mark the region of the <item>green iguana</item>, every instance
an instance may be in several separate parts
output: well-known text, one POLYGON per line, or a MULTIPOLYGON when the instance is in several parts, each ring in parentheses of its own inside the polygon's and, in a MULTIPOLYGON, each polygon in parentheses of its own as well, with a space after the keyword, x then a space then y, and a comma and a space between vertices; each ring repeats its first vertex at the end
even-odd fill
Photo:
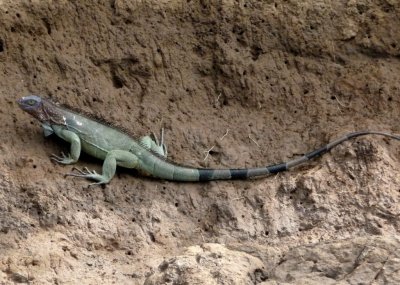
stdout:
POLYGON ((72 164, 77 162, 82 150, 88 154, 104 161, 101 174, 86 169, 82 170, 74 168, 79 173, 68 173, 67 175, 87 178, 97 181, 88 185, 99 184, 107 184, 115 174, 117 165, 122 167, 133 168, 158 178, 176 181, 201 181, 243 179, 281 172, 303 163, 327 152, 337 145, 355 137, 371 134, 385 136, 393 139, 400 140, 400 136, 377 131, 362 131, 350 133, 324 146, 293 160, 286 162, 263 167, 236 169, 216 169, 198 168, 180 165, 167 160, 167 151, 162 133, 160 143, 154 135, 154 139, 148 136, 137 139, 118 128, 104 123, 89 116, 62 106, 51 101, 34 95, 21 98, 18 102, 19 106, 41 122, 46 137, 53 133, 71 144, 70 154, 59 156, 52 154, 51 159, 62 164, 72 164))

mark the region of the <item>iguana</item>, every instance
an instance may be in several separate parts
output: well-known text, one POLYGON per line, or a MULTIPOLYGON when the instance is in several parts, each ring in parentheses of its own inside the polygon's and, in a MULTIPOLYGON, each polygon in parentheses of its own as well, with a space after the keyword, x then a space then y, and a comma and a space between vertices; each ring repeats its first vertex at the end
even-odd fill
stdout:
POLYGON ((236 169, 218 169, 198 168, 177 164, 167 159, 167 149, 164 143, 163 131, 159 143, 156 137, 145 136, 137 139, 121 129, 102 122, 82 113, 60 105, 49 100, 35 95, 31 95, 18 100, 19 106, 38 120, 42 125, 46 137, 53 133, 71 144, 70 154, 59 156, 52 154, 51 159, 62 164, 73 164, 77 162, 82 151, 104 161, 102 168, 102 175, 87 169, 81 170, 74 168, 79 173, 69 173, 65 175, 88 178, 97 182, 89 185, 108 183, 115 174, 117 165, 123 167, 136 169, 152 176, 173 181, 204 181, 238 179, 244 179, 282 172, 323 154, 345 141, 359 136, 372 134, 384 136, 400 141, 400 136, 377 131, 361 131, 349 133, 342 137, 300 157, 286 162, 263 167, 236 169))

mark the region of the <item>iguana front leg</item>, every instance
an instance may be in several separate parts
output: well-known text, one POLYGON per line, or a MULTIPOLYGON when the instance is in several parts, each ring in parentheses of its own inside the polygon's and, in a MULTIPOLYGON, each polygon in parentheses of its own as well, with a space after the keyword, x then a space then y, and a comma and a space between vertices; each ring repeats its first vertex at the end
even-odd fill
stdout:
POLYGON ((120 150, 113 150, 108 153, 104 161, 102 168, 102 174, 99 174, 95 171, 91 171, 86 168, 82 170, 75 168, 79 173, 69 173, 65 175, 68 176, 83 177, 85 178, 97 181, 97 182, 89 184, 89 186, 97 184, 105 184, 109 182, 113 177, 115 175, 116 169, 117 164, 123 167, 128 168, 136 168, 138 164, 138 158, 132 153, 128 151, 120 150))
POLYGON ((70 143, 71 143, 70 152, 68 155, 61 153, 61 157, 54 154, 52 154, 50 158, 54 161, 55 161, 62 164, 72 164, 77 162, 79 158, 81 151, 81 142, 79 136, 75 133, 71 131, 64 129, 60 129, 62 130, 55 130, 55 133, 61 138, 70 143))
POLYGON ((148 136, 140 137, 139 141, 143 146, 166 158, 167 156, 167 148, 165 143, 164 142, 164 129, 162 128, 160 132, 160 142, 158 141, 157 136, 153 133, 152 132, 152 137, 148 136))

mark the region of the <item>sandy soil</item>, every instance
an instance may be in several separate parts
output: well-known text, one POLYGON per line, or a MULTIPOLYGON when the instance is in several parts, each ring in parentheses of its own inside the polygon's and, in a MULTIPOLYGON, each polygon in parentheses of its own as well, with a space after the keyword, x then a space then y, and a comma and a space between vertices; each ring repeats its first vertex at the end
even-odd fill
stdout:
MULTIPOLYGON (((201 183, 173 183, 145 177, 122 169, 107 187, 86 188, 88 181, 63 177, 73 167, 54 164, 49 158, 50 154, 68 150, 68 146, 53 138, 44 138, 38 123, 18 108, 15 99, 30 93, 48 97, 101 116, 141 136, 165 127, 170 158, 181 163, 205 167, 245 167, 266 165, 297 157, 350 131, 368 129, 400 133, 400 3, 394 0, 305 1, 203 0, 22 1, 0 0, 0 127, 0 284, 327 284, 400 284, 400 175, 400 142, 370 136, 347 142, 323 157, 287 173, 256 180, 201 183)), ((84 156, 77 166, 101 169, 101 162, 84 156)))

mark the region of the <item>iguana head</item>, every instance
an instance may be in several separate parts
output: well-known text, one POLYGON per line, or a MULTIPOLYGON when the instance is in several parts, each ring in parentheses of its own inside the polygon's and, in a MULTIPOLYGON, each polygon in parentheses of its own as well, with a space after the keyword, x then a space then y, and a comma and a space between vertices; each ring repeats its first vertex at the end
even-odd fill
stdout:
POLYGON ((59 121, 60 117, 57 113, 57 109, 54 104, 47 100, 35 95, 28 95, 30 96, 23 97, 17 101, 21 109, 28 113, 38 120, 42 123, 48 125, 53 124, 59 121))

